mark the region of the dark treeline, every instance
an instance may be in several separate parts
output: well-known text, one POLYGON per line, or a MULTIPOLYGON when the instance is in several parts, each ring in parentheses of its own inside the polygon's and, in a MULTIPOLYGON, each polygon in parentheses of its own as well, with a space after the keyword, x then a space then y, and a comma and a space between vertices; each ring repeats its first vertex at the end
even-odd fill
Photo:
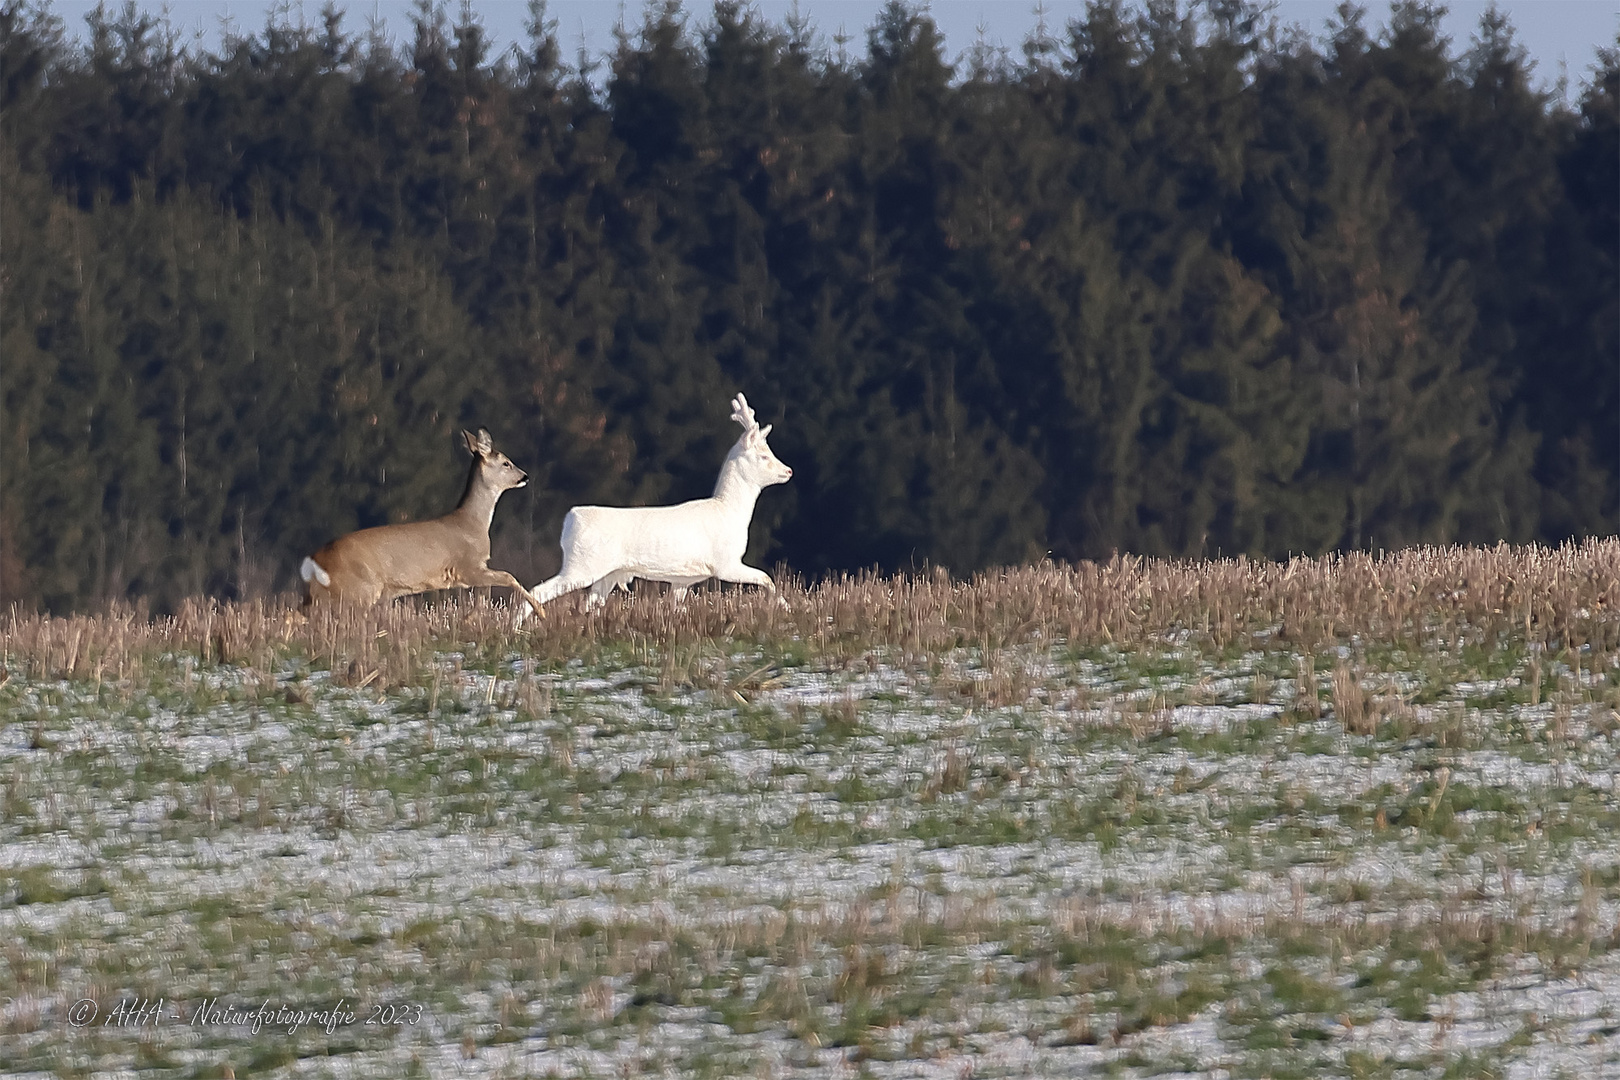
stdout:
POLYGON ((523 48, 495 56, 473 12, 421 7, 409 47, 348 31, 334 9, 314 29, 277 21, 210 54, 182 48, 168 26, 133 7, 94 16, 81 45, 45 10, 0 0, 0 600, 61 609, 141 594, 164 606, 187 594, 250 595, 290 586, 298 559, 343 530, 448 510, 467 466, 452 435, 481 424, 535 480, 498 511, 494 563, 532 581, 555 567, 559 518, 577 502, 651 503, 706 495, 731 440, 727 398, 746 391, 795 478, 762 498, 750 558, 803 570, 938 563, 960 571, 1036 557, 1314 552, 1450 541, 1543 540, 1614 531, 1619 440, 1617 51, 1607 49, 1567 106, 1534 88, 1526 54, 1493 11, 1467 47, 1449 48, 1435 7, 1398 4, 1386 28, 1346 6, 1326 40, 1298 40, 1244 0, 1094 4, 1078 22, 1038 31, 1017 55, 973 49, 953 68, 927 15, 897 2, 881 14, 858 57, 798 24, 775 25, 730 2, 691 19, 674 4, 654 8, 602 63, 567 64, 542 7, 523 48))

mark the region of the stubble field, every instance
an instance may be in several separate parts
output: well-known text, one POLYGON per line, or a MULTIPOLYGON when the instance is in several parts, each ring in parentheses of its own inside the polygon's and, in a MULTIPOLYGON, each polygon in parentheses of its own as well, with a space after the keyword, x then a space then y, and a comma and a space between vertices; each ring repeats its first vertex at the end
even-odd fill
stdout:
POLYGON ((481 598, 303 618, 278 605, 193 606, 172 619, 9 617, 0 636, 0 1074, 33 1076, 974 1076, 1620 1077, 1620 541, 1558 548, 1444 549, 1273 564, 1140 562, 1018 569, 956 583, 938 574, 784 587, 785 607, 751 591, 697 592, 681 605, 650 589, 591 615, 565 601, 515 634, 508 609, 481 598), (244 1022, 263 1005, 326 1015, 244 1022))

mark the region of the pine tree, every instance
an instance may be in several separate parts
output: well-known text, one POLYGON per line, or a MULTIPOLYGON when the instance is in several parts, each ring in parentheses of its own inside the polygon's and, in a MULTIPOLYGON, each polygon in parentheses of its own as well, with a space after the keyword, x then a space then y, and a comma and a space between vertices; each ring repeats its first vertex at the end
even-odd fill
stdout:
POLYGON ((1518 389, 1534 425, 1543 435, 1535 472, 1544 492, 1544 535, 1551 537, 1612 534, 1620 524, 1620 378, 1616 378, 1616 358, 1620 356, 1620 201, 1615 194, 1620 188, 1620 41, 1601 51, 1592 80, 1581 97, 1579 118, 1567 118, 1558 163, 1565 198, 1556 210, 1547 240, 1548 302, 1540 314, 1539 355, 1525 355, 1518 389))
POLYGON ((1291 253, 1302 308, 1298 344, 1304 374, 1319 381, 1322 418, 1314 435, 1311 462, 1319 484, 1342 492, 1341 533, 1330 542, 1348 548, 1390 547, 1455 540, 1465 508, 1483 499, 1500 478, 1490 475, 1497 435, 1487 371, 1467 364, 1466 348, 1476 318, 1464 263, 1429 254, 1427 233, 1398 199, 1397 152, 1408 134, 1398 125, 1400 97, 1371 63, 1373 48, 1355 17, 1339 28, 1322 94, 1305 119, 1317 127, 1326 167, 1291 253))
POLYGON ((706 496, 712 488, 716 468, 734 437, 714 421, 735 389, 729 388, 703 338, 702 322, 708 302, 706 281, 693 265, 695 251, 710 243, 705 219, 693 207, 701 189, 701 174, 718 156, 708 127, 700 56, 688 35, 678 4, 671 2, 649 8, 637 42, 622 34, 608 91, 613 133, 625 149, 605 217, 622 299, 615 313, 609 362, 610 379, 599 392, 608 415, 634 448, 631 503, 646 504, 706 496))
POLYGON ((288 586, 299 556, 346 529, 442 512, 460 484, 455 429, 485 425, 536 480, 496 516, 496 558, 533 580, 554 568, 556 527, 574 503, 663 501, 705 494, 731 437, 723 403, 746 391, 796 474, 757 513, 749 557, 806 571, 936 563, 961 571, 1040 555, 1257 553, 1609 532, 1620 514, 1615 55, 1606 50, 1576 112, 1537 92, 1505 18, 1489 12, 1465 55, 1448 54, 1437 7, 1403 2, 1377 35, 1351 6, 1322 47, 1281 34, 1250 0, 1091 4, 1061 40, 1042 27, 1017 62, 981 44, 957 73, 925 11, 893 2, 878 15, 860 58, 820 44, 802 18, 777 27, 730 0, 697 32, 676 3, 660 3, 614 50, 603 89, 588 56, 566 66, 540 0, 524 50, 496 58, 474 9, 420 4, 410 42, 346 34, 334 6, 308 27, 283 10, 207 54, 134 6, 94 15, 86 45, 68 45, 48 11, 0 0, 0 599, 67 609, 140 594, 165 607, 194 592, 245 596, 288 586))

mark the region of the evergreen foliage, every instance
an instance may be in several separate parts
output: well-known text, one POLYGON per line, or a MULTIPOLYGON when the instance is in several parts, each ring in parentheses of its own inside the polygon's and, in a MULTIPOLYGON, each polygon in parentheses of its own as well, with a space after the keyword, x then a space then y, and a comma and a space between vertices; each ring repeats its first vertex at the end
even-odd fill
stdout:
POLYGON ((555 570, 561 515, 578 502, 655 503, 707 495, 731 436, 723 404, 745 390, 795 477, 758 508, 749 558, 807 572, 934 563, 961 572, 1043 556, 1255 554, 1612 533, 1620 493, 1620 47, 1602 51, 1573 108, 1535 88, 1529 59, 1494 9, 1465 49, 1440 37, 1438 7, 1401 2, 1381 30, 1348 4, 1320 43, 1281 34, 1261 3, 1098 0, 1066 28, 1039 28, 1016 59, 980 46, 952 65, 926 12, 897 0, 882 10, 857 58, 798 21, 777 26, 733 0, 698 15, 665 0, 602 61, 565 62, 543 2, 533 2, 528 41, 496 56, 474 10, 421 2, 407 46, 348 31, 332 6, 310 27, 277 13, 264 28, 200 53, 135 5, 95 12, 79 45, 43 6, 0 0, 0 602, 67 610, 140 595, 163 607, 195 593, 249 596, 289 586, 299 557, 347 529, 444 512, 460 490, 455 431, 484 425, 535 479, 496 516, 494 562, 534 581, 555 570))

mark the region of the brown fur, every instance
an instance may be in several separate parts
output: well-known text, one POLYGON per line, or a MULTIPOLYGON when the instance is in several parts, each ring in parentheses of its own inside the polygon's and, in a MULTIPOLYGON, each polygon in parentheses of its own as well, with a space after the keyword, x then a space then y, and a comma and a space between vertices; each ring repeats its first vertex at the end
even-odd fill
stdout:
POLYGON ((363 529, 334 540, 311 557, 326 574, 331 586, 310 579, 304 605, 327 599, 348 603, 373 604, 424 591, 463 587, 510 586, 538 613, 544 611, 510 573, 486 567, 490 554, 489 528, 496 502, 505 491, 525 485, 528 476, 492 447, 488 433, 481 430, 477 436, 463 432, 474 458, 463 498, 454 511, 432 520, 363 529))

